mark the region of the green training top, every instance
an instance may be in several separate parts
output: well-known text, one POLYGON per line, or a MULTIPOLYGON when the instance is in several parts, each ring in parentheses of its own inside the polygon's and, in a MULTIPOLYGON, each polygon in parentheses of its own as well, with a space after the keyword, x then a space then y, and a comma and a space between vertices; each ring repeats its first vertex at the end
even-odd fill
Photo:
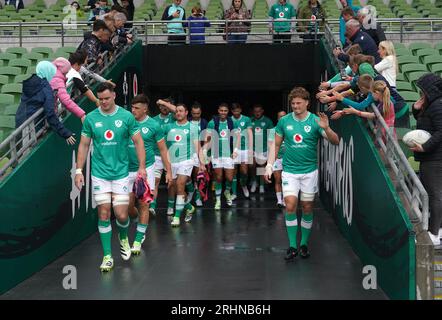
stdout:
MULTIPOLYGON (((140 129, 140 132, 144 142, 145 151, 146 155, 146 169, 155 163, 155 156, 153 151, 156 146, 158 149, 157 143, 164 139, 164 135, 162 130, 158 122, 151 117, 147 116, 143 121, 137 121, 140 129)), ((132 140, 130 140, 129 145, 129 172, 137 171, 139 166, 135 146, 132 140)))
POLYGON ((177 163, 192 159, 192 156, 196 151, 194 147, 194 142, 198 141, 199 133, 198 126, 193 124, 189 121, 185 122, 187 123, 181 125, 176 122, 173 122, 164 126, 163 130, 165 136, 171 163, 177 163))
POLYGON ((139 127, 133 115, 123 108, 116 106, 115 111, 111 114, 104 114, 99 107, 88 114, 84 121, 81 135, 85 136, 93 140, 92 166, 92 176, 110 181, 124 178, 128 176, 129 163, 128 150, 129 141, 135 134, 139 133, 139 127))
POLYGON ((261 153, 263 152, 267 152, 267 148, 268 130, 273 128, 274 126, 273 122, 267 117, 263 116, 259 119, 251 118, 253 131, 254 147, 254 151, 257 152, 261 153))
MULTIPOLYGON (((233 120, 234 127, 236 127, 240 134, 241 139, 240 150, 248 150, 248 138, 247 129, 252 128, 252 125, 251 120, 248 116, 240 115, 238 119, 233 116, 231 116, 232 122, 233 120)), ((236 138, 234 138, 234 145, 236 145, 236 138)))
POLYGON ((281 118, 277 124, 276 129, 276 133, 284 139, 286 149, 283 158, 283 171, 288 173, 299 174, 310 173, 317 169, 317 145, 318 141, 324 134, 324 130, 320 127, 316 121, 319 117, 309 112, 307 116, 304 120, 298 120, 292 112, 281 118))

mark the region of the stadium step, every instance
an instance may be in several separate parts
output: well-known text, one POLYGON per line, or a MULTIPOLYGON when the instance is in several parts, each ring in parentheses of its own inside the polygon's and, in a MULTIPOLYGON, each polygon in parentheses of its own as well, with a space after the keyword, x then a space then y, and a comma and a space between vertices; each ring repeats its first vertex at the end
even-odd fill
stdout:
POLYGON ((436 251, 435 249, 434 268, 434 299, 437 300, 442 300, 442 249, 437 249, 436 251))

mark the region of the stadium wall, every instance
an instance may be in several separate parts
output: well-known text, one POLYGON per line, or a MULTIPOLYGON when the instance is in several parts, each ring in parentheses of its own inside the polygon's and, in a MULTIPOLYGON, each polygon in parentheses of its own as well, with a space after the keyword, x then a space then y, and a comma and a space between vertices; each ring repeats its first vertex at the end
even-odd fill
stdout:
MULTIPOLYGON (((354 117, 344 117, 337 121, 332 121, 331 125, 341 138, 339 146, 333 146, 324 141, 320 148, 320 197, 326 210, 331 213, 341 232, 347 239, 365 267, 366 275, 375 270, 376 274, 376 282, 391 299, 416 299, 415 263, 416 259, 415 235, 412 225, 388 174, 382 162, 378 152, 361 119, 354 117)), ((332 67, 329 53, 323 45, 321 60, 329 74, 334 74, 338 71, 332 67)))
MULTIPOLYGON (((0 184, 0 295, 44 267, 98 230, 95 206, 92 201, 89 175, 86 174, 86 184, 81 193, 77 192, 73 182, 77 147, 80 139, 81 123, 75 116, 69 115, 63 123, 76 133, 77 143, 74 147, 67 146, 65 141, 56 134, 49 132, 20 164, 0 184)), ((135 73, 141 76, 142 42, 137 42, 125 56, 121 57, 105 74, 105 78, 111 78, 118 84, 123 83, 125 72, 127 78, 133 79, 135 73)), ((82 98, 79 103, 87 112, 93 110, 94 105, 82 98)), ((128 83, 129 95, 133 92, 132 83, 128 83)), ((119 97, 121 104, 124 97, 119 97)), ((92 86, 93 91, 97 86, 92 86)), ((61 276, 63 270, 59 270, 61 276)))

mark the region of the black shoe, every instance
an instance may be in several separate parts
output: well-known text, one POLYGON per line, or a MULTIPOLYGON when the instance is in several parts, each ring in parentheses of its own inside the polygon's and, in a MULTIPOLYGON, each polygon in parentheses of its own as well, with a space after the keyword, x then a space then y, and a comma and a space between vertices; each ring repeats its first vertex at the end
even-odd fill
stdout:
POLYGON ((301 258, 307 259, 310 255, 310 253, 307 246, 306 245, 302 245, 300 248, 300 254, 301 258))
POLYGON ((277 207, 281 209, 285 207, 280 203, 277 203, 277 207))
POLYGON ((287 249, 286 256, 283 258, 287 261, 292 261, 298 254, 298 250, 292 247, 289 247, 289 249, 287 249))

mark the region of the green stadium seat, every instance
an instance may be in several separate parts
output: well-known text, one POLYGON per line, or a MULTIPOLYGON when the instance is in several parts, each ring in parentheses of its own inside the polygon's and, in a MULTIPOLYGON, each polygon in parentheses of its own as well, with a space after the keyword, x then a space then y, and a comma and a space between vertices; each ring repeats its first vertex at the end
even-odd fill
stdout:
POLYGON ((10 105, 14 103, 14 95, 8 94, 0 94, 0 107, 4 107, 10 105))
POLYGON ((427 67, 425 65, 421 64, 406 64, 401 66, 401 72, 407 77, 409 73, 417 71, 427 71, 427 67))
POLYGON ((20 74, 22 75, 17 75, 14 80, 14 83, 22 84, 24 80, 26 80, 32 75, 30 74, 20 74))
POLYGON ((56 52, 48 57, 49 58, 52 60, 56 59, 54 58, 62 57, 68 59, 70 54, 68 52, 62 51, 57 50, 56 52))
POLYGON ((424 64, 426 65, 429 71, 431 71, 431 67, 433 64, 442 63, 442 56, 440 55, 426 55, 428 56, 424 56, 423 59, 424 64))
POLYGON ((426 43, 416 42, 415 43, 411 43, 409 46, 409 49, 415 54, 417 50, 429 48, 432 48, 432 45, 430 43, 426 43))
POLYGON ((15 99, 14 97, 15 102, 19 102, 22 92, 22 84, 20 83, 11 83, 4 85, 1 90, 0 93, 5 94, 10 94, 14 95, 15 99))
POLYGON ((12 67, 18 67, 21 69, 21 73, 23 74, 26 73, 27 69, 32 65, 31 61, 26 59, 12 59, 14 60, 10 60, 8 65, 12 67))
POLYGON ((7 67, 0 67, 0 75, 7 75, 9 78, 10 82, 16 77, 14 76, 21 74, 21 69, 17 67, 5 66, 7 67))
POLYGON ((15 129, 15 118, 14 116, 10 116, 0 115, 0 128, 15 129))
POLYGON ((28 74, 35 74, 36 70, 36 66, 32 66, 28 68, 27 73, 28 74))
POLYGON ((7 48, 5 52, 8 53, 16 54, 17 58, 21 58, 23 54, 29 53, 28 52, 26 48, 18 47, 9 47, 11 48, 7 48))
POLYGON ((393 43, 394 45, 395 50, 399 49, 399 48, 403 49, 403 48, 407 49, 407 46, 406 48, 405 44, 399 42, 395 42, 393 43))
POLYGON ((16 104, 14 103, 12 104, 11 104, 5 107, 5 108, 3 112, 4 115, 15 115, 18 109, 19 105, 20 104, 16 104))
POLYGON ((51 48, 47 47, 36 47, 31 49, 31 52, 34 52, 42 54, 45 57, 43 58, 47 58, 50 54, 53 54, 53 50, 51 48))
POLYGON ((403 81, 397 81, 396 84, 396 88, 397 90, 402 92, 403 91, 414 91, 413 87, 412 87, 411 83, 403 81))
POLYGON ((396 55, 398 56, 407 55, 412 55, 412 51, 407 48, 399 48, 394 51, 396 51, 396 55))
POLYGON ((418 56, 422 64, 425 56, 434 55, 439 55, 439 52, 435 49, 431 48, 427 48, 425 49, 420 49, 416 51, 415 55, 418 56))
POLYGON ((402 55, 397 57, 399 67, 400 66, 406 64, 414 63, 415 64, 419 64, 420 62, 418 57, 411 55, 402 55))
POLYGON ((56 50, 58 51, 62 51, 66 52, 70 54, 76 52, 76 49, 78 48, 70 46, 65 46, 67 47, 62 47, 56 50))
POLYGON ((434 46, 434 49, 438 50, 441 55, 442 51, 442 42, 438 42, 440 43, 436 43, 434 46))
POLYGON ((17 55, 10 53, 0 53, 0 66, 7 66, 9 63, 9 61, 17 58, 17 55))
POLYGON ((22 56, 23 59, 29 59, 27 60, 31 61, 31 65, 35 66, 38 62, 44 59, 44 58, 43 54, 38 53, 34 52, 30 52, 32 53, 28 53, 22 56))
POLYGON ((399 81, 408 81, 404 78, 406 77, 401 73, 398 73, 396 77, 396 80, 399 81))
POLYGON ((420 99, 420 95, 416 92, 406 91, 399 91, 400 95, 403 97, 406 102, 410 104, 410 105, 414 103, 418 100, 420 99))
POLYGON ((422 76, 428 73, 428 71, 414 71, 416 72, 411 72, 408 76, 408 80, 410 81, 412 85, 415 89, 415 91, 418 91, 417 86, 416 88, 415 82, 422 76))
POLYGON ((416 161, 414 158, 414 156, 410 156, 409 158, 408 156, 408 161, 412 169, 417 173, 419 173, 420 163, 421 162, 416 161))
POLYGON ((431 72, 441 75, 442 75, 442 63, 439 63, 431 65, 431 72))

